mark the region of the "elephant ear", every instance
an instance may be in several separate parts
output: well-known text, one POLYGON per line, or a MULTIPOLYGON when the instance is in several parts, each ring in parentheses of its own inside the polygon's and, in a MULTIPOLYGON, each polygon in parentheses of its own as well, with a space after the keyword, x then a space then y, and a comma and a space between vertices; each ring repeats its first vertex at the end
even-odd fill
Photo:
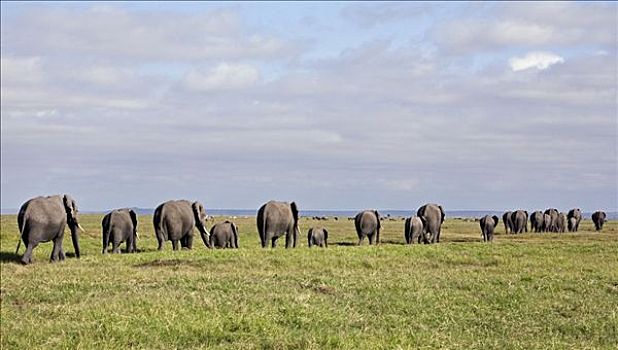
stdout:
POLYGON ((443 206, 438 205, 439 210, 440 208, 441 216, 441 223, 443 223, 445 218, 445 212, 442 207, 443 206))
POLYGON ((137 219, 137 215, 134 210, 130 209, 129 212, 129 214, 131 218, 133 225, 134 232, 136 235, 137 237, 137 226, 138 222, 137 219))
POLYGON ((381 228, 380 215, 378 211, 376 210, 373 211, 376 217, 377 221, 378 228, 381 228))
POLYGON ((291 202, 290 205, 290 206, 295 223, 296 225, 298 222, 299 216, 299 212, 297 206, 295 202, 291 202))
POLYGON ((312 237, 313 232, 313 228, 310 228, 308 231, 307 236, 308 242, 310 242, 312 237))
POLYGON ((63 202, 67 216, 72 220, 76 220, 77 206, 73 198, 69 195, 65 194, 63 197, 63 202))
POLYGON ((328 238, 328 232, 326 228, 323 228, 324 236, 324 241, 327 242, 328 238))
POLYGON ((424 216, 424 212, 426 207, 426 205, 424 205, 420 207, 417 211, 417 215, 418 217, 422 217, 424 216))
POLYGON ((192 207, 196 222, 202 222, 203 219, 201 214, 204 213, 205 213, 203 205, 199 202, 197 201, 192 204, 192 207))
POLYGON ((495 215, 492 217, 494 222, 494 226, 497 226, 499 222, 499 220, 498 216, 495 215))

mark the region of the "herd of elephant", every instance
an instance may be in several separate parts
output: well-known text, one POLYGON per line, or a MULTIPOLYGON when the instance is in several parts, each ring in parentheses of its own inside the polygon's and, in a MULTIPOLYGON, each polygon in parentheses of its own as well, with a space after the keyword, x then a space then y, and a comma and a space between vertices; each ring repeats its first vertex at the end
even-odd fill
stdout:
MULTIPOLYGON (((50 261, 64 260, 63 240, 65 227, 69 226, 76 257, 80 257, 78 230, 84 231, 79 223, 77 204, 69 194, 33 198, 24 203, 20 209, 17 218, 21 238, 16 247, 16 255, 23 240, 26 250, 20 261, 25 264, 31 264, 33 250, 39 243, 54 241, 50 261)), ((182 248, 191 249, 193 242, 193 229, 197 228, 204 244, 209 248, 238 248, 238 226, 229 221, 218 223, 207 230, 205 223, 207 219, 206 211, 201 203, 184 200, 170 200, 159 205, 154 211, 153 224, 159 250, 163 249, 165 241, 171 241, 174 250, 179 250, 178 242, 182 248)), ((298 226, 299 212, 296 203, 269 201, 260 207, 257 213, 257 227, 262 247, 266 248, 270 244, 274 248, 279 237, 285 236, 285 248, 296 247, 300 231, 298 226)), ((126 252, 136 252, 137 230, 138 223, 136 214, 132 209, 114 209, 102 218, 102 253, 106 254, 111 243, 113 253, 120 253, 120 244, 126 243, 126 252)), ((407 245, 415 242, 428 244, 440 242, 441 227, 445 217, 444 209, 438 204, 425 204, 418 209, 415 215, 405 220, 404 235, 407 245)), ((566 215, 555 209, 548 209, 544 213, 537 211, 530 216, 531 229, 537 232, 564 232, 566 227, 571 231, 577 231, 582 217, 580 209, 573 209, 566 215)), ((370 245, 380 243, 381 220, 377 210, 366 210, 357 214, 354 219, 359 246, 367 237, 370 245)), ((517 233, 527 232, 528 213, 522 209, 502 215, 506 232, 517 233)), ((308 246, 328 247, 328 230, 323 227, 311 227, 307 235, 308 246)), ((484 241, 493 241, 493 232, 499 221, 499 217, 487 215, 479 220, 484 241)), ((604 212, 598 211, 591 216, 597 230, 601 230, 606 217, 604 212)))

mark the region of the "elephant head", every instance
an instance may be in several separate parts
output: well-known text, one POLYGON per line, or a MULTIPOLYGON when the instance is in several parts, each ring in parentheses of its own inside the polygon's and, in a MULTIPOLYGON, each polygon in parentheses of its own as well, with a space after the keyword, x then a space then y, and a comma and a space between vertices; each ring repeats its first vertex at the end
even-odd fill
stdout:
POLYGON ((63 197, 63 202, 67 216, 67 223, 71 232, 71 236, 73 245, 75 250, 76 257, 79 258, 80 254, 79 240, 78 229, 85 232, 79 223, 78 218, 78 210, 77 205, 74 199, 70 196, 65 194, 63 197))
POLYGON ((194 216, 196 229, 197 228, 199 231, 202 239, 205 245, 209 248, 211 247, 209 237, 210 235, 205 225, 205 221, 207 220, 207 216, 204 207, 201 203, 196 201, 196 202, 192 203, 192 209, 194 216))

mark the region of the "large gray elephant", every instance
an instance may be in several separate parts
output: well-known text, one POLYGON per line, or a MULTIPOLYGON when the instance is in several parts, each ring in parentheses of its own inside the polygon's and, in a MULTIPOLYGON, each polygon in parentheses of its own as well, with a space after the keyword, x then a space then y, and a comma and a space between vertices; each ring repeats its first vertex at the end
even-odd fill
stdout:
POLYGON ((357 234, 359 239, 357 245, 361 244, 365 237, 368 237, 370 245, 380 243, 380 233, 381 227, 380 216, 377 210, 366 210, 357 214, 355 218, 355 226, 357 234))
POLYGON ((543 215, 544 215, 542 211, 536 211, 530 216, 531 230, 531 231, 538 232, 536 233, 545 231, 544 230, 543 221, 543 215))
POLYGON ((567 215, 564 213, 560 212, 558 215, 558 217, 556 223, 556 232, 564 233, 566 231, 567 225, 567 215))
POLYGON ((192 249, 193 239, 193 228, 196 227, 199 231, 205 244, 209 247, 209 234, 205 226, 206 214, 204 207, 200 202, 192 202, 185 200, 170 200, 159 205, 155 210, 153 218, 153 223, 156 237, 158 241, 158 250, 162 250, 165 241, 168 240, 172 242, 173 250, 178 250, 178 242, 180 241, 182 249, 192 249))
POLYGON ((512 233, 519 233, 528 232, 527 226, 528 216, 528 212, 524 210, 516 210, 511 214, 511 218, 513 230, 512 233))
POLYGON ((320 227, 315 227, 309 229, 307 237, 308 241, 308 247, 316 246, 328 248, 328 232, 326 228, 320 227))
POLYGON ((257 214, 257 225, 262 247, 266 248, 269 241, 271 242, 271 247, 276 248, 276 240, 281 236, 286 235, 286 248, 296 247, 299 233, 298 223, 299 219, 299 212, 295 202, 287 203, 288 202, 269 201, 260 207, 257 214))
POLYGON ((548 227, 546 227, 546 231, 549 232, 557 232, 557 224, 559 212, 557 209, 553 208, 549 208, 543 213, 550 215, 550 223, 548 227))
POLYGON ((424 243, 428 244, 431 243, 440 243, 441 226, 444 221, 445 217, 445 213, 442 207, 437 204, 430 203, 422 206, 417 210, 417 215, 423 223, 423 235, 424 243))
POLYGON ((412 244, 416 241, 420 244, 423 239, 423 222, 419 217, 415 215, 405 220, 404 233, 405 240, 407 244, 412 244))
POLYGON ((227 220, 221 223, 218 223, 211 227, 210 234, 210 244, 206 247, 217 248, 233 248, 238 249, 239 245, 238 241, 239 233, 237 225, 227 220))
POLYGON ((592 220, 595 226, 595 230, 597 231, 601 231, 603 227, 605 221, 607 217, 606 213, 602 211, 597 211, 592 214, 592 220))
POLYGON ((483 240, 485 242, 489 241, 493 241, 493 235, 495 227, 498 225, 499 219, 496 215, 493 216, 487 215, 480 219, 480 226, 482 234, 483 240))
POLYGON ((512 212, 510 211, 506 211, 503 215, 502 217, 505 229, 505 232, 506 234, 513 233, 513 224, 511 218, 512 212))
POLYGON ((102 254, 106 254, 109 244, 112 243, 112 253, 120 253, 120 244, 126 241, 126 253, 137 252, 136 243, 138 234, 137 231, 137 214, 131 209, 125 208, 123 209, 116 209, 105 215, 102 221, 102 254))
POLYGON ((41 196, 30 199, 21 206, 17 219, 21 238, 17 245, 16 254, 18 253, 22 239, 27 250, 20 261, 24 264, 29 264, 33 262, 32 254, 34 248, 43 242, 53 241, 53 248, 50 259, 53 262, 65 259, 65 253, 63 249, 63 242, 65 226, 68 224, 70 230, 76 257, 80 258, 80 251, 78 229, 84 231, 78 221, 78 209, 75 200, 67 194, 63 195, 56 195, 44 197, 41 196))
POLYGON ((569 220, 568 231, 575 232, 577 232, 579 228, 579 225, 582 219, 581 209, 577 208, 574 208, 569 211, 567 215, 567 220, 569 220), (571 224, 571 218, 575 219, 574 225, 571 224))

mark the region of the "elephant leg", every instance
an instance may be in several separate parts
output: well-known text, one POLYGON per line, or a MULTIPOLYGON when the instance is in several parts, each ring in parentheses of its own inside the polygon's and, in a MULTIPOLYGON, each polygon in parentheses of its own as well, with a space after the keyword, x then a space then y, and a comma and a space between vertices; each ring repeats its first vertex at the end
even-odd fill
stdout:
POLYGON ((186 245, 187 249, 191 250, 192 249, 193 241, 194 238, 193 233, 189 233, 186 239, 186 245))
POLYGON ((289 232, 287 232, 285 238, 286 239, 285 244, 285 248, 287 249, 292 247, 292 234, 289 232))
POLYGON ((50 262, 56 262, 59 260, 59 256, 60 250, 62 243, 62 239, 63 237, 58 238, 57 236, 53 241, 53 247, 52 252, 50 258, 50 262))
POLYGON ((33 261, 32 256, 34 247, 35 249, 37 245, 38 247, 38 243, 30 243, 27 245, 27 249, 22 258, 21 261, 24 264, 31 264, 33 261))
POLYGON ((173 250, 176 251, 178 250, 178 240, 172 240, 172 242, 173 250))
POLYGON ((112 243, 112 253, 115 254, 120 254, 120 243, 119 241, 114 239, 112 243))
POLYGON ((158 245, 158 249, 159 251, 163 250, 164 245, 164 241, 163 238, 158 235, 157 234, 158 245))
POLYGON ((295 229, 293 229, 293 248, 296 248, 297 247, 298 235, 298 231, 295 229))
POLYGON ((360 235, 358 241, 357 246, 360 246, 361 245, 363 240, 364 240, 364 236, 360 235))
POLYGON ((376 232, 376 244, 379 245, 380 243, 380 232, 378 229, 376 232))
POLYGON ((369 245, 373 245, 374 243, 375 234, 373 233, 368 236, 369 240, 369 245))
POLYGON ((276 243, 277 237, 272 237, 271 240, 271 247, 274 248, 276 247, 276 243))

